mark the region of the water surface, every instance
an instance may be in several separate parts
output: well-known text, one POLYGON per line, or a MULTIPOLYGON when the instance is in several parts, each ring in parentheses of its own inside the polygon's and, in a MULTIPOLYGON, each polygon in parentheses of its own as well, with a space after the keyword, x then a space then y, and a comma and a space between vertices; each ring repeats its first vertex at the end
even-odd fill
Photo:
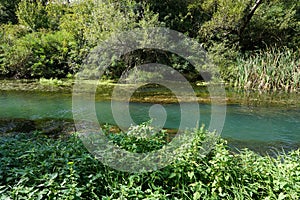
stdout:
MULTIPOLYGON (((233 144, 237 146, 247 147, 257 149, 265 147, 275 147, 291 149, 300 147, 300 108, 296 106, 256 106, 235 104, 233 105, 227 105, 227 110, 225 124, 221 136, 227 139, 233 144)), ((72 119, 72 98, 70 93, 54 92, 40 93, 42 92, 0 91, 0 119, 7 119, 20 118, 33 120, 46 118, 59 119, 72 119)), ((149 103, 130 103, 129 107, 124 109, 129 109, 132 118, 135 123, 140 123, 149 120, 149 109, 155 104, 149 103)), ((179 104, 160 104, 164 109, 166 113, 166 121, 163 126, 166 128, 178 128, 180 120, 180 108, 179 104)), ((114 118, 111 111, 111 101, 96 101, 95 106, 98 118, 102 124, 106 123, 115 124, 114 118)), ((208 125, 210 121, 211 107, 209 104, 199 104, 200 114, 200 123, 208 125)), ((89 104, 89 100, 86 100, 89 104)))

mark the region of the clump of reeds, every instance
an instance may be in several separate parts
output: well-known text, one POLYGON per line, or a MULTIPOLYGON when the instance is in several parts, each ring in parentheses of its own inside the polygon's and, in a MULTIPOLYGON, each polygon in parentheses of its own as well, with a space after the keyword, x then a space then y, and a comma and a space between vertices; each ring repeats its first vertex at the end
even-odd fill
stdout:
POLYGON ((235 75, 235 79, 233 83, 236 87, 242 87, 245 89, 252 89, 264 91, 274 91, 283 90, 287 92, 292 92, 296 91, 300 89, 300 66, 299 51, 295 51, 287 48, 280 49, 272 48, 267 48, 269 49, 259 51, 256 53, 249 56, 242 56, 237 59, 237 63, 235 75))

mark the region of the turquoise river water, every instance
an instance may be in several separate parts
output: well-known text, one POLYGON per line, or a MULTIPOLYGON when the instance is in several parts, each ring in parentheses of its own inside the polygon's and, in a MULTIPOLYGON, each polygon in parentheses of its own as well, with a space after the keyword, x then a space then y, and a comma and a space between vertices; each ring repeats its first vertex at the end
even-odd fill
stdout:
MULTIPOLYGON (((281 148, 292 149, 300 147, 300 108, 296 106, 249 106, 234 104, 232 105, 227 105, 225 123, 222 131, 221 136, 227 139, 232 146, 243 147, 247 147, 255 150, 271 148, 281 148)), ((72 96, 68 93, 44 93, 24 92, 0 91, 0 119, 11 119, 16 118, 36 120, 45 118, 64 119, 72 119, 72 96)), ((130 103, 129 108, 132 119, 137 123, 149 120, 149 109, 154 104, 148 103, 130 103)), ((179 104, 161 104, 164 108, 166 112, 166 121, 164 125, 165 128, 177 128, 180 121, 180 108, 179 104)), ((96 101, 95 106, 99 122, 106 123, 115 124, 111 109, 111 101, 96 101)), ((210 120, 211 108, 210 104, 199 104, 200 114, 200 123, 209 124, 210 120)))

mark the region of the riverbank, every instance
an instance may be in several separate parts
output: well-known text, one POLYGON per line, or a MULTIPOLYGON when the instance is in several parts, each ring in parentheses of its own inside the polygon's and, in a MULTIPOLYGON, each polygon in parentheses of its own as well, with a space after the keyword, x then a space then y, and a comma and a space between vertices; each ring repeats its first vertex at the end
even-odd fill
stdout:
MULTIPOLYGON (((300 107, 299 94, 298 92, 284 92, 280 91, 274 92, 263 92, 261 91, 234 89, 235 88, 225 87, 226 95, 225 99, 226 104, 237 104, 257 106, 261 105, 287 106, 300 107)), ((74 80, 70 79, 63 79, 61 80, 55 79, 27 80, 0 80, 0 91, 19 91, 47 93, 47 92, 62 93, 72 95, 74 80)), ((133 95, 130 100, 131 102, 154 103, 177 103, 177 100, 173 93, 167 89, 156 85, 147 85, 138 89, 133 95)), ((98 82, 96 93, 96 100, 111 100, 112 93, 113 89, 117 86, 125 92, 133 88, 131 84, 117 84, 111 81, 104 81, 99 83, 98 82)), ((192 85, 199 103, 211 103, 210 95, 206 86, 202 85, 192 85)), ((185 101, 189 101, 188 97, 185 101)))
MULTIPOLYGON (((25 134, 33 136, 37 134, 42 135, 46 137, 57 139, 66 138, 75 133, 76 133, 76 128, 74 123, 72 119, 62 119, 48 118, 38 119, 10 118, 0 119, 0 137, 16 137, 20 134, 25 134)), ((274 140, 266 141, 251 139, 246 140, 221 135, 223 139, 227 141, 228 148, 231 152, 235 152, 237 153, 245 148, 263 156, 269 155, 273 157, 277 157, 281 153, 287 153, 296 150, 300 147, 300 141, 286 141, 274 140)), ((177 129, 164 129, 167 134, 167 141, 170 141, 174 137, 177 132, 177 129)), ((115 125, 109 125, 111 133, 119 134, 121 130, 115 125)), ((101 124, 102 128, 105 128, 109 124, 101 124)), ((238 130, 235 131, 239 132, 238 130)))
MULTIPOLYGON (((300 193, 300 150, 292 151, 287 154, 280 154, 275 158, 267 156, 261 156, 246 149, 237 154, 233 154, 229 151, 225 141, 221 139, 213 150, 206 156, 200 156, 198 151, 202 144, 204 131, 199 131, 190 149, 180 152, 174 161, 164 168, 139 174, 117 171, 103 164, 88 152, 76 134, 63 139, 54 139, 37 132, 33 135, 21 134, 8 137, 0 137, 0 152, 1 156, 0 175, 0 199, 13 199, 17 198, 28 199, 45 199, 49 198, 70 199, 78 198, 83 199, 115 199, 119 198, 130 199, 212 199, 300 199, 300 193)), ((119 134, 115 136, 111 134, 110 139, 122 147, 134 152, 141 151, 148 151, 150 147, 146 144, 153 144, 150 148, 157 148, 166 143, 158 137, 149 139, 154 141, 143 141, 130 138, 125 134, 119 134), (141 148, 130 148, 134 144, 141 148)))

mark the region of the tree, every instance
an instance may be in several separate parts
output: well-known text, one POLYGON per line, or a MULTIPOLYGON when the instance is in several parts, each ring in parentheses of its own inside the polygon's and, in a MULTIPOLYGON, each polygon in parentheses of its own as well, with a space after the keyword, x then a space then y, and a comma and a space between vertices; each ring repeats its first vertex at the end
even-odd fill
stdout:
POLYGON ((46 1, 44 0, 21 0, 18 6, 17 13, 18 19, 20 24, 27 27, 33 31, 37 31, 40 29, 44 29, 57 30, 59 29, 60 21, 61 18, 65 13, 69 5, 59 0, 46 1))
POLYGON ((39 29, 46 28, 44 29, 49 28, 47 13, 45 7, 42 2, 43 1, 37 0, 38 1, 25 0, 21 0, 21 1, 18 6, 17 14, 19 21, 20 24, 25 26, 26 27, 27 27, 33 31, 38 31, 39 29))
POLYGON ((21 1, 19 0, 1 0, 0 3, 0 24, 7 24, 9 23, 16 24, 18 23, 18 19, 16 14, 16 10, 19 2, 21 1))
POLYGON ((237 31, 239 36, 241 37, 241 36, 244 32, 245 29, 248 25, 255 12, 258 9, 259 5, 264 1, 262 0, 256 0, 256 1, 253 6, 251 6, 251 2, 249 2, 249 3, 244 11, 245 14, 244 15, 241 19, 239 25, 238 29, 237 31))
POLYGON ((74 70, 72 67, 70 57, 71 52, 75 43, 73 38, 68 32, 64 31, 57 31, 55 32, 35 32, 27 34, 26 35, 15 40, 10 46, 6 45, 5 50, 0 57, 4 57, 3 61, 0 65, 0 69, 1 73, 6 73, 10 76, 16 78, 42 78, 40 77, 49 78, 53 77, 60 78, 64 78, 69 73, 73 74, 74 70))
POLYGON ((272 46, 281 47, 286 46, 290 48, 298 49, 300 45, 300 2, 296 0, 275 0, 263 3, 262 3, 258 10, 254 14, 251 21, 245 29, 239 44, 246 50, 260 49, 272 46))

